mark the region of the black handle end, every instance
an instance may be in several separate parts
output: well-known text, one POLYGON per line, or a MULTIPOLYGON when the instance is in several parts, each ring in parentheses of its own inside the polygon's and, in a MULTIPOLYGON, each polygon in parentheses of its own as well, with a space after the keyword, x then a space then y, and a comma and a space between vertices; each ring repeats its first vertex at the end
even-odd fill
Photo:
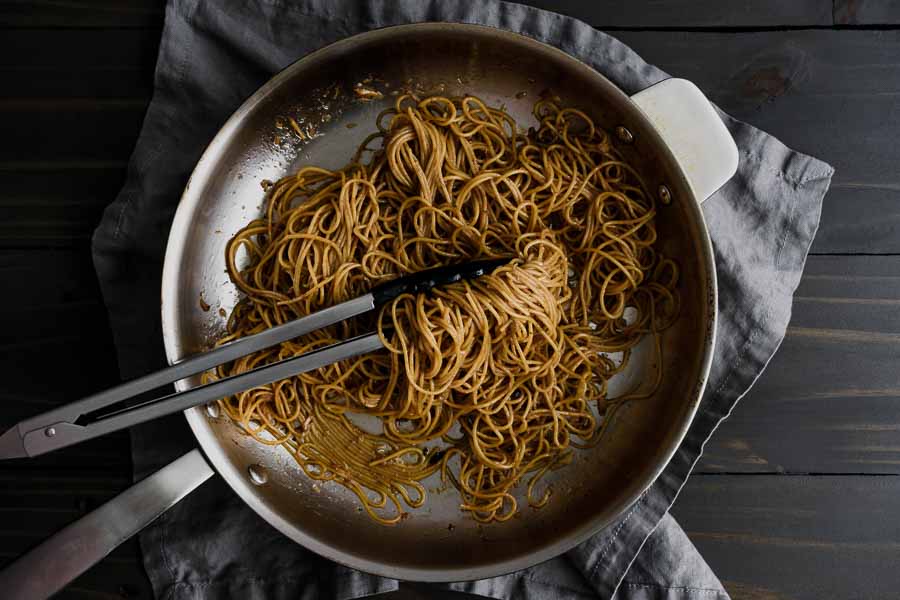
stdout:
POLYGON ((401 277, 375 286, 371 291, 376 306, 382 305, 405 293, 415 294, 428 291, 436 286, 450 284, 466 279, 473 279, 492 272, 499 267, 507 263, 512 259, 508 258, 488 259, 429 269, 401 277))

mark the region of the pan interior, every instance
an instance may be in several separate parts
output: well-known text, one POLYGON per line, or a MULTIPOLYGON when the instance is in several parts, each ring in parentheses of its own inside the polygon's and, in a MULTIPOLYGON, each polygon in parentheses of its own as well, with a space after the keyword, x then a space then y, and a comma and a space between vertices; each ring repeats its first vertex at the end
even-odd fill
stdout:
MULTIPOLYGON (((475 94, 495 106, 503 105, 521 124, 532 125, 531 106, 541 94, 551 90, 566 105, 582 109, 609 131, 624 124, 636 138, 624 151, 653 191, 663 182, 673 191, 674 203, 662 208, 657 223, 663 252, 677 259, 681 268, 682 315, 663 340, 663 381, 653 397, 632 403, 616 415, 607 434, 596 448, 578 452, 573 464, 547 478, 554 492, 548 506, 534 511, 522 500, 519 514, 508 522, 481 526, 460 511, 456 490, 439 491, 437 480, 429 484, 429 501, 399 525, 387 527, 372 522, 358 507, 357 497, 338 485, 315 483, 305 477, 285 450, 260 445, 222 417, 212 418, 202 407, 186 413, 203 449, 235 491, 267 520, 300 543, 339 562, 371 572, 411 580, 462 580, 500 574, 548 559, 598 531, 629 506, 656 477, 680 441, 694 413, 708 368, 714 312, 714 280, 709 243, 699 210, 677 166, 643 117, 619 90, 593 70, 554 49, 524 37, 484 27, 440 24, 424 24, 379 30, 336 43, 289 67, 247 101, 224 127, 198 165, 183 198, 171 232, 163 282, 163 332, 170 361, 205 348, 225 327, 219 308, 229 314, 238 297, 225 272, 225 244, 229 237, 262 211, 262 180, 275 180, 309 163, 333 168, 343 165, 366 135, 374 130, 375 116, 393 101, 396 90, 412 89, 420 93, 475 94), (256 487, 247 475, 249 465, 262 465, 268 472, 268 483, 256 487), (363 101, 351 90, 359 84, 383 92, 382 99, 363 101), (283 127, 288 117, 294 117, 307 139, 303 141, 283 127)), ((628 372, 613 382, 619 388, 652 380, 657 369, 649 340, 644 341, 628 372)))

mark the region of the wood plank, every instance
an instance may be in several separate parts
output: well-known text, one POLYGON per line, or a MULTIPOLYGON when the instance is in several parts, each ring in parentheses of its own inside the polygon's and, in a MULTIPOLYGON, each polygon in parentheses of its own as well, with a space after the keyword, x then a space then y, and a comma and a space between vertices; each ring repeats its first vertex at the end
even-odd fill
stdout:
POLYGON ((699 0, 695 1, 675 0, 631 0, 627 2, 570 0, 524 0, 522 3, 575 17, 599 28, 695 28, 801 26, 832 25, 832 5, 830 0, 792 0, 788 2, 781 0, 699 0))
MULTIPOLYGON (((0 372, 4 385, 1 394, 0 428, 4 429, 20 419, 111 385, 118 380, 114 351, 88 248, 84 246, 66 251, 0 251, 0 275, 5 283, 4 305, 0 315, 4 359, 0 372)), ((0 467, 0 564, 5 564, 67 524, 88 512, 131 485, 131 465, 128 434, 122 432, 44 456, 26 460, 4 461, 0 467)), ((125 544, 70 585, 60 598, 152 598, 136 539, 125 544)))
MULTIPOLYGON (((801 25, 832 25, 832 7, 830 0, 793 0, 786 2, 775 0, 632 0, 625 3, 607 1, 587 2, 580 0, 526 0, 522 3, 573 16, 597 26, 632 27, 735 27, 801 25)), ((29 5, 24 1, 5 2, 0 8, 0 26, 17 27, 146 27, 161 23, 164 3, 156 0, 130 0, 126 2, 116 2, 112 0, 73 0, 63 3, 50 0, 39 0, 29 5)))
MULTIPOLYGON (((649 59, 678 75, 694 79, 729 112, 775 134, 791 146, 831 161, 838 168, 832 188, 826 200, 822 225, 814 247, 814 252, 900 252, 900 184, 896 180, 894 167, 900 158, 900 146, 892 142, 892 132, 900 118, 900 68, 892 59, 900 50, 900 33, 883 31, 793 31, 744 34, 653 32, 618 32, 619 36, 649 59), (710 55, 721 56, 721 60, 709 61, 710 55)), ((92 109, 90 103, 34 106, 27 100, 7 101, 0 116, 0 127, 8 123, 17 145, 6 145, 11 156, 24 144, 34 159, 68 160, 78 156, 109 160, 124 160, 142 118, 143 101, 135 99, 92 109), (55 132, 59 121, 73 124, 76 130, 64 137, 55 132), (87 138, 84 147, 76 138, 87 138)))
MULTIPOLYGON (((0 251, 0 274, 4 281, 4 310, 0 312, 0 345, 8 358, 16 351, 59 339, 85 337, 85 342, 92 342, 92 351, 105 347, 109 353, 112 348, 107 319, 88 248, 81 248, 68 251, 0 251), (51 322, 48 327, 37 321, 51 322)), ((104 383, 111 383, 115 376, 115 360, 99 362, 113 355, 85 356, 84 367, 94 364, 99 366, 90 373, 104 383)), ((4 395, 8 398, 20 400, 11 381, 4 379, 4 395)), ((71 389, 71 382, 59 382, 44 378, 47 385, 71 389)), ((75 358, 78 348, 72 348, 72 355, 59 361, 60 365, 75 358)))
POLYGON ((896 167, 900 162, 900 148, 893 133, 900 128, 900 40, 900 31, 812 31, 799 31, 729 34, 714 33, 622 32, 615 34, 649 61, 673 74, 693 80, 729 113, 775 135, 790 146, 826 160, 837 167, 832 186, 826 198, 821 226, 812 250, 821 253, 900 253, 900 183, 896 167))
MULTIPOLYGON (((5 360, 0 371, 3 381, 1 428, 62 402, 70 401, 118 381, 114 352, 88 249, 83 247, 67 251, 0 251, 0 275, 5 283, 5 304, 0 319, 5 360), (47 322, 47 328, 34 325, 47 322), (55 360, 51 369, 46 361, 55 360)), ((48 536, 130 486, 131 468, 128 433, 122 432, 35 459, 6 461, 0 465, 0 564, 8 562, 48 536)), ((138 543, 133 539, 78 579, 60 597, 76 598, 153 597, 141 565, 138 543)))
MULTIPOLYGON (((900 481, 895 477, 698 476, 691 479, 677 501, 673 513, 736 600, 839 597, 888 598, 900 582, 895 565, 900 556, 893 499, 900 493, 900 481)), ((117 492, 106 478, 72 483, 62 478, 23 489, 18 499, 2 498, 3 506, 11 506, 13 510, 0 512, 4 525, 12 514, 21 523, 52 521, 54 525, 69 521, 117 492), (84 498, 73 510, 68 498, 84 498)), ((120 585, 146 595, 138 586, 144 581, 132 541, 83 576, 63 597, 113 597, 120 585)), ((22 552, 55 529, 36 524, 24 538, 14 534, 11 538, 22 552)), ((409 585, 406 590, 391 597, 407 599, 428 597, 409 585)))
MULTIPOLYGON (((900 481, 895 477, 799 477, 765 476, 698 476, 691 479, 677 500, 673 513, 736 600, 768 598, 801 600, 827 597, 888 598, 900 583, 900 575, 895 568, 900 552, 895 533, 897 527, 893 501, 900 492, 900 481)), ((70 494, 65 482, 61 482, 64 494, 40 494, 32 487, 23 494, 36 507, 32 510, 13 509, 17 518, 23 522, 35 518, 61 521, 72 518, 75 511, 52 503, 52 499, 85 496, 99 502, 107 484, 98 480, 96 490, 85 490, 80 482, 70 494), (48 511, 53 508, 60 510, 59 516, 48 511)), ((134 586, 141 582, 139 567, 125 546, 84 576, 90 576, 107 590, 117 590, 117 585, 134 586)), ((49 529, 36 526, 34 537, 12 538, 24 548, 37 542, 49 529)), ((413 586, 406 586, 406 590, 391 597, 407 599, 427 597, 413 586)), ((58 489, 60 483, 55 480, 50 486, 58 489)))
MULTIPOLYGON (((60 529, 96 508, 131 485, 129 469, 113 471, 92 476, 57 473, 49 476, 40 470, 0 474, 0 568, 47 538, 60 529)), ((100 562, 70 584, 59 598, 154 598, 149 582, 143 569, 138 541, 135 537, 120 546, 100 562)))
MULTIPOLYGON (((885 598, 900 584, 894 565, 900 557, 900 545, 895 541, 896 521, 893 500, 900 491, 897 477, 696 476, 690 480, 675 505, 673 513, 736 600, 839 597, 885 598)), ((80 478, 75 484, 62 478, 25 488, 17 498, 2 497, 2 505, 12 510, 0 512, 5 532, 7 521, 29 525, 33 518, 37 522, 24 537, 13 531, 12 542, 21 553, 55 529, 40 524, 49 519, 54 525, 67 522, 116 493, 106 476, 91 482, 80 478), (68 498, 84 498, 73 508, 68 498)), ((135 589, 144 579, 131 541, 82 577, 67 593, 118 593, 118 586, 135 589)), ((388 597, 410 599, 428 597, 412 586, 406 586, 406 591, 388 597)))
POLYGON ((5 30, 0 37, 0 99, 45 97, 66 98, 88 97, 93 98, 148 98, 152 90, 153 76, 161 32, 159 28, 135 30, 87 30, 71 29, 59 30, 41 29, 5 30))
POLYGON ((0 209, 6 217, 0 224, 0 248, 77 246, 85 252, 93 231, 99 222, 104 209, 115 198, 125 179, 125 168, 123 160, 120 165, 106 163, 70 164, 57 163, 29 165, 16 164, 6 168, 0 167, 0 209))
MULTIPOLYGON (((88 294, 78 286, 68 288, 70 296, 68 300, 62 296, 52 296, 58 288, 64 292, 67 288, 65 283, 57 288, 59 282, 54 277, 66 282, 61 266, 50 271, 51 277, 43 278, 45 273, 43 263, 39 263, 34 270, 22 270, 16 277, 20 282, 24 282, 16 292, 22 293, 21 287, 29 288, 35 273, 40 273, 42 283, 37 285, 37 291, 45 295, 50 295, 49 300, 43 305, 31 306, 17 314, 15 322, 3 323, 11 327, 10 332, 22 331, 25 323, 43 318, 49 315, 59 315, 61 324, 59 330, 49 327, 35 329, 38 342, 32 346, 20 346, 17 338, 11 333, 7 340, 16 340, 19 359, 9 364, 7 368, 18 377, 8 389, 9 393, 13 394, 18 398, 25 398, 30 391, 39 391, 41 396, 57 401, 67 397, 69 393, 79 390, 91 391, 92 382, 97 382, 100 378, 93 369, 98 368, 101 364, 114 365, 113 358, 107 361, 100 356, 95 357, 93 362, 84 358, 85 352, 83 342, 86 337, 91 337, 94 330, 90 323, 99 323, 97 304, 92 304, 88 294), (54 378, 48 378, 46 372, 31 365, 39 365, 42 358, 54 353, 61 353, 69 359, 65 362, 70 370, 54 374, 54 378), (64 339, 52 338, 54 334, 61 332, 65 334, 64 339), (80 350, 81 356, 75 354, 80 350)), ((824 302, 820 300, 799 300, 795 312, 801 314, 805 304, 826 304, 827 308, 812 309, 807 320, 795 318, 797 328, 785 344, 782 353, 801 353, 804 358, 794 358, 781 365, 775 364, 770 371, 784 371, 789 379, 773 384, 772 393, 787 393, 791 390, 805 386, 809 390, 809 365, 823 364, 822 372, 815 375, 827 375, 836 377, 823 389, 851 390, 850 386, 858 383, 858 379, 867 378, 867 385, 871 385, 873 389, 882 391, 896 385, 890 378, 890 373, 895 362, 896 354, 891 354, 889 345, 885 342, 876 348, 875 343, 863 342, 857 332, 877 332, 881 322, 889 322, 892 316, 890 303, 862 303, 863 308, 856 306, 853 311, 841 309, 841 302, 824 302), (845 364, 848 354, 853 362, 853 368, 845 364), (821 343, 812 341, 824 336, 829 339, 821 343), (871 370, 862 370, 856 365, 856 361, 871 370), (823 351, 826 358, 820 362, 810 361, 811 358, 821 360, 823 351), (851 345, 847 339, 848 335, 855 340, 851 345), (796 343, 795 349, 791 351, 790 343, 796 343), (834 333, 835 330, 841 331, 840 335, 834 333), (828 330, 824 335, 820 330, 828 330), (848 344, 852 350, 847 352, 848 344), (827 325, 833 322, 838 325, 827 325)), ((890 410, 890 405, 895 402, 893 396, 872 398, 865 395, 860 400, 870 403, 861 408, 856 403, 859 399, 848 391, 844 397, 837 399, 826 398, 817 405, 814 400, 806 402, 805 409, 783 409, 794 423, 817 422, 811 419, 821 419, 823 414, 838 411, 834 420, 865 428, 855 432, 837 432, 809 433, 805 439, 801 436, 794 446, 779 446, 774 449, 781 454, 771 454, 765 443, 772 444, 772 438, 781 437, 791 437, 797 429, 778 429, 772 426, 779 434, 768 433, 766 442, 762 443, 763 451, 758 450, 759 444, 752 438, 747 444, 753 453, 772 458, 772 463, 789 471, 798 468, 803 471, 820 469, 809 461, 816 458, 808 449, 826 447, 836 435, 841 445, 854 447, 860 444, 859 440, 868 444, 874 438, 876 447, 889 446, 890 438, 895 430, 876 430, 874 435, 868 422, 857 423, 852 421, 853 416, 858 419, 872 417, 878 427, 890 427, 897 422, 894 412, 890 410), (793 464, 787 460, 792 452, 797 452, 798 447, 800 456, 793 464), (880 408, 874 405, 875 400, 881 402, 880 408), (845 407, 842 414, 841 404, 845 407)), ((740 511, 737 516, 727 518, 723 516, 718 522, 718 529, 712 525, 707 529, 698 529, 693 537, 721 575, 729 581, 729 586, 736 598, 740 598, 742 593, 767 588, 782 593, 780 585, 795 586, 800 585, 798 573, 804 573, 803 569, 808 563, 803 562, 804 558, 817 564, 832 565, 831 573, 839 573, 838 565, 842 565, 843 555, 838 560, 818 562, 819 552, 814 546, 811 555, 790 546, 789 551, 776 547, 774 554, 775 558, 782 557, 800 570, 794 570, 793 580, 788 581, 788 575, 774 582, 770 579, 766 579, 766 574, 772 572, 772 565, 754 563, 749 568, 745 563, 748 553, 758 552, 767 554, 768 546, 760 547, 758 540, 751 543, 744 540, 735 541, 729 538, 724 540, 713 536, 723 533, 748 534, 741 527, 751 527, 754 519, 746 517, 746 512, 753 514, 754 505, 740 511), (731 549, 731 553, 717 552, 719 548, 716 544, 731 549), (715 563, 714 555, 730 562, 715 563)), ((844 298, 863 300, 872 300, 896 298, 897 288, 889 281, 885 282, 891 272, 896 273, 896 264, 877 263, 885 268, 863 268, 869 261, 864 261, 845 267, 844 271, 824 267, 822 273, 824 280, 818 284, 811 278, 812 285, 801 288, 804 297, 815 298, 824 297, 833 299, 844 298), (856 281, 843 287, 836 287, 834 272, 876 278, 880 287, 866 287, 861 291, 856 281)), ((80 581, 68 592, 76 597, 99 597, 92 594, 102 594, 109 597, 118 593, 118 585, 132 586, 134 581, 140 581, 140 568, 134 556, 126 559, 123 550, 85 575, 87 583, 80 581), (83 590, 87 590, 84 596, 80 596, 83 590)), ((105 469, 101 457, 110 457, 110 452, 105 447, 92 451, 97 460, 88 461, 92 466, 86 467, 83 462, 64 463, 63 454, 54 455, 53 459, 35 466, 36 472, 27 474, 22 472, 23 467, 20 462, 15 475, 15 480, 19 486, 24 482, 30 486, 40 479, 40 473, 44 474, 60 499, 70 502, 86 494, 83 487, 81 492, 69 491, 60 481, 59 475, 62 470, 70 469, 81 486, 86 482, 83 468, 105 469)), ((114 85, 103 87, 103 77, 98 77, 94 83, 86 84, 82 88, 72 87, 79 85, 80 77, 73 76, 72 81, 60 83, 58 88, 52 87, 52 77, 47 79, 48 83, 32 83, 31 91, 22 91, 17 97, 65 95, 74 96, 116 98, 120 97, 114 85), (67 93, 65 89, 76 90, 67 93)), ((694 520, 701 525, 709 520, 708 506, 727 506, 727 498, 745 498, 744 490, 736 481, 742 478, 733 478, 736 482, 732 491, 719 491, 712 495, 699 495, 697 502, 703 509, 697 508, 694 520)), ((849 247, 858 248, 860 241, 867 235, 871 235, 874 227, 876 239, 880 235, 882 241, 876 240, 870 248, 890 237, 891 231, 884 231, 885 219, 890 219, 892 212, 880 213, 866 225, 869 229, 859 235, 853 234, 848 237, 843 233, 836 238, 838 242, 828 242, 849 247)), ((756 81, 757 88, 752 88, 756 103, 761 105, 761 109, 746 109, 752 120, 755 112, 765 112, 771 108, 769 104, 778 104, 779 100, 777 77, 773 85, 764 78, 756 81), (774 97, 770 102, 769 96, 774 97)), ((130 151, 130 144, 125 152, 125 145, 115 146, 117 142, 113 140, 104 140, 104 145, 99 145, 92 149, 89 145, 87 155, 96 160, 122 161, 130 151), (105 148, 112 142, 114 151, 107 153, 105 148)), ((42 147, 42 153, 33 155, 29 160, 83 160, 81 150, 73 145, 66 147, 64 142, 62 150, 52 144, 42 147)), ((843 509, 843 504, 836 504, 837 500, 821 500, 821 496, 828 496, 828 490, 819 489, 817 498, 820 503, 825 502, 810 528, 827 523, 830 516, 838 513, 838 509, 843 509)), ((81 197, 73 195, 69 205, 65 205, 66 200, 60 200, 62 206, 71 206, 71 211, 67 208, 55 213, 50 208, 46 211, 59 223, 75 222, 77 207, 81 197)), ((778 533, 784 529, 784 536, 789 538, 802 537, 802 532, 796 534, 796 529, 801 527, 790 520, 786 525, 772 517, 772 521, 762 522, 778 533)), ((737 439, 745 439, 750 431, 764 432, 768 424, 759 420, 754 421, 755 417, 748 420, 747 430, 738 430, 732 438, 737 439)), ((47 260, 49 264, 68 265, 81 274, 76 277, 86 280, 89 263, 68 262, 59 259, 47 260)), ((29 545, 39 541, 38 534, 49 530, 39 531, 35 529, 36 533, 23 537, 11 536, 11 540, 23 549, 29 545)), ((64 122, 71 123, 83 121, 83 110, 77 107, 70 112, 63 112, 64 122)), ((863 201, 865 206, 886 202, 880 189, 876 187, 873 191, 868 191, 873 197, 863 201)), ((106 122, 105 127, 117 127, 119 122, 135 118, 133 117, 121 117, 121 113, 112 110, 105 114, 114 116, 111 120, 106 122)), ((20 213, 17 217, 25 218, 33 214, 36 231, 41 229, 41 207, 35 207, 34 212, 20 213)), ((851 503, 856 499, 855 492, 841 488, 832 495, 851 503)), ((127 448, 124 436, 108 447, 118 449, 120 456, 127 458, 127 448)), ((798 592, 789 586, 786 593, 794 594, 798 597, 817 597, 811 592, 821 592, 821 589, 808 590, 802 589, 798 592)), ((869 188, 847 188, 855 190, 845 202, 852 207, 854 202, 859 202, 863 195, 860 189, 869 190, 869 188)), ((778 415, 777 411, 780 407, 769 404, 759 409, 761 415, 778 415)), ((89 126, 81 127, 80 131, 89 132, 104 126, 100 119, 95 119, 89 126)), ((874 454, 869 450, 860 450, 842 450, 843 454, 851 453, 853 457, 874 454)), ((725 467, 725 470, 757 470, 756 466, 751 462, 739 467, 725 467)), ((48 505, 42 504, 33 493, 27 500, 38 508, 46 509, 48 505)), ((824 457, 821 462, 826 466, 820 470, 834 470, 833 458, 824 457)), ((16 513, 17 522, 28 523, 33 516, 16 513)), ((746 460, 747 453, 742 450, 735 450, 736 457, 731 461, 746 460)), ((770 505, 761 504, 759 510, 771 514, 777 510, 770 505)), ((35 134, 41 137, 53 132, 54 128, 36 130, 35 134)), ((719 438, 738 417, 738 414, 719 431, 719 438)), ((107 496, 93 494, 88 497, 99 503, 107 496)), ((786 491, 779 497, 796 502, 794 496, 786 491)), ((853 518, 862 519, 861 515, 848 515, 848 520, 840 523, 854 523, 853 518)), ((861 559, 846 564, 861 566, 860 573, 864 564, 861 559)), ((38 116, 44 118, 53 111, 37 111, 38 116)), ((884 497, 878 496, 886 505, 891 497, 884 493, 884 497)), ((855 222, 841 221, 834 219, 835 223, 849 224, 853 227, 855 222)), ((26 207, 27 201, 23 201, 19 210, 33 210, 26 207)), ((691 484, 682 499, 690 498, 691 484)), ((877 504, 867 505, 862 503, 863 508, 878 508, 877 504)), ((2 194, 3 184, 0 188, 0 198, 4 199, 11 197, 2 194)), ((124 468, 120 463, 111 463, 115 469, 124 468)), ((106 488, 110 498, 117 490, 106 488)), ((750 398, 746 398, 744 404, 738 411, 749 405, 750 398)), ((704 479, 733 479, 729 477, 708 477, 704 479)), ((11 505, 3 498, 0 505, 5 507, 11 505)), ((153 597, 146 591, 141 591, 142 597, 153 597)), ((101 201, 94 205, 85 200, 86 205, 100 207, 101 201)), ((817 596, 828 595, 832 588, 823 588, 826 593, 817 596)), ((5 108, 15 111, 18 107, 6 105, 5 108)), ((841 156, 850 156, 851 152, 841 151, 841 156)), ((64 67, 59 67, 55 73, 64 73, 64 67)), ((889 333, 896 332, 896 329, 882 328, 889 333)), ((106 350, 112 358, 111 346, 106 346, 106 350)), ((115 67, 109 67, 110 75, 115 74, 115 67)), ((807 501, 811 502, 817 499, 803 496, 807 501)), ((876 560, 876 569, 881 569, 881 563, 876 560)), ((884 592, 887 588, 879 588, 874 592, 884 592)), ((784 573, 786 569, 779 570, 775 564, 777 573, 784 573)), ((47 67, 47 72, 52 72, 56 67, 47 67)), ((40 296, 31 296, 39 301, 44 301, 40 296)), ((85 228, 86 221, 76 227, 85 228)), ((0 120, 0 126, 4 126, 7 121, 0 120)), ((53 227, 48 227, 45 231, 53 232, 53 227)), ((793 93, 791 88, 783 96, 793 93)), ((4 470, 0 475, 0 481, 3 474, 10 473, 4 470)), ((122 72, 129 72, 126 67, 122 67, 122 72)), ((860 150, 859 142, 853 149, 860 150)), ((807 126, 817 121, 807 121, 807 126)), ((878 132, 872 128, 870 135, 878 132)), ((21 134, 18 139, 28 139, 21 134)), ((64 238, 66 234, 60 233, 60 239, 64 238)), ((37 236, 36 232, 25 237, 37 236)), ((868 336, 877 339, 885 340, 876 336, 868 336)), ((861 211, 859 203, 855 210, 861 211)), ((829 205, 833 197, 833 192, 829 199, 829 205)), ((852 185, 855 180, 847 179, 852 185)), ((114 184, 108 184, 111 191, 114 184)), ((35 115, 35 110, 27 114, 35 115)), ((704 478, 694 478, 693 482, 704 478)), ((873 582, 863 582, 871 586, 873 582)), ((855 470, 859 467, 846 467, 855 470)), ((887 107, 889 115, 891 105, 887 107)), ((839 177, 842 172, 839 165, 839 177)), ((826 216, 830 217, 830 213, 826 211, 826 216)), ((114 456, 111 460, 120 460, 114 456)), ((816 496, 813 492, 807 496, 816 496)), ((841 591, 845 588, 833 588, 841 591)), ((127 471, 120 471, 127 476, 127 471)), ((786 489, 787 484, 780 484, 786 489)), ((843 125, 841 129, 846 136, 843 125)), ((820 574, 816 571, 816 579, 820 574)), ((878 597, 875 593, 870 597, 878 597)), ((60 180, 65 182, 65 176, 60 180)), ((765 401, 770 396, 765 395, 765 401)), ((878 469, 885 468, 883 464, 878 469)), ((869 558, 865 553, 863 558, 869 558)), ((140 93, 133 96, 140 97, 140 93)), ((881 171, 872 171, 877 174, 881 171)), ((757 477, 751 478, 758 481, 757 477)))
POLYGON ((0 26, 9 27, 106 27, 129 28, 155 26, 161 25, 164 12, 165 2, 158 0, 5 0, 0 6, 0 26))
POLYGON ((121 472, 90 476, 57 474, 51 476, 39 471, 25 471, 14 475, 0 474, 0 517, 2 521, 0 528, 4 539, 14 536, 18 541, 15 548, 5 547, 2 552, 2 558, 7 561, 11 555, 23 552, 68 524, 93 510, 131 485, 131 478, 121 472))
POLYGON ((133 149, 147 106, 147 99, 121 100, 86 100, 22 100, 0 101, 0 129, 4 134, 4 142, 0 148, 0 165, 5 171, 23 167, 33 167, 32 163, 44 163, 56 161, 121 161, 127 158, 133 149))
POLYGON ((691 478, 676 502, 673 513, 735 600, 796 600, 830 598, 878 599, 895 597, 900 584, 900 544, 897 540, 898 522, 896 500, 900 495, 900 479, 893 477, 842 476, 822 477, 748 476, 700 476, 691 478))
POLYGON ((834 23, 840 25, 895 25, 900 23, 900 5, 892 0, 834 0, 834 23))
MULTIPOLYGON (((0 370, 3 386, 0 392, 0 428, 5 429, 22 419, 113 385, 119 381, 115 354, 107 319, 88 248, 84 246, 66 251, 20 251, 0 250, 0 277, 4 282, 3 304, 0 313, 0 344, 4 358, 0 370)), ((59 452, 28 460, 8 461, 0 464, 0 477, 24 471, 40 471, 48 473, 101 473, 111 470, 130 475, 130 457, 127 431, 87 442, 59 452)))
POLYGON ((699 472, 875 473, 900 475, 900 444, 896 441, 900 425, 900 279, 900 256, 813 256, 809 260, 805 274, 796 293, 792 319, 785 342, 754 387, 707 444, 699 472))
MULTIPOLYGON (((893 507, 900 485, 896 477, 866 477, 702 476, 692 478, 677 501, 673 513, 736 600, 831 598, 890 598, 900 582, 895 565, 900 556, 900 546, 896 541, 897 519, 893 507)), ((89 588, 93 593, 116 591, 119 585, 135 586, 144 580, 138 563, 127 554, 129 548, 125 547, 83 576, 92 578, 102 589, 89 588)), ((409 599, 429 597, 412 586, 406 586, 404 591, 388 597, 409 599)), ((25 513, 17 513, 18 518, 35 518, 25 513)), ((47 511, 46 500, 42 500, 41 511, 47 511)), ((69 594, 82 591, 70 589, 69 594)))

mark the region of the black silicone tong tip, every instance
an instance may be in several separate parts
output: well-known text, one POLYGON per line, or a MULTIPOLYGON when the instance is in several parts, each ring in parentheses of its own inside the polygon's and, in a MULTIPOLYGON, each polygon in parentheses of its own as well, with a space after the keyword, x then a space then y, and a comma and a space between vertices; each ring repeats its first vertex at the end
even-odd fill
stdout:
POLYGON ((437 286, 454 283, 466 279, 473 279, 492 272, 499 267, 509 262, 512 258, 500 258, 475 261, 460 264, 434 268, 407 275, 375 286, 371 291, 376 305, 381 305, 405 293, 415 294, 428 291, 437 286))

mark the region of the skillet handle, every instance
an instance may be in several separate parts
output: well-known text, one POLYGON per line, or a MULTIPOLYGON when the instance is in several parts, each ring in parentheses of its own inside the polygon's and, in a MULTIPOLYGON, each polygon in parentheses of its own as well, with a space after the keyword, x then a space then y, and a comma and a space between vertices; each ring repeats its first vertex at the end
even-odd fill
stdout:
POLYGON ((97 509, 61 530, 24 555, 0 572, 0 587, 3 597, 32 600, 48 598, 107 555, 120 544, 145 527, 214 474, 199 450, 195 449, 134 485, 97 509))
POLYGON ((712 195, 735 174, 738 164, 738 152, 735 142, 713 106, 695 84, 683 79, 672 78, 660 82, 633 95, 631 99, 649 119, 671 150, 684 172, 696 198, 702 202, 712 195))

